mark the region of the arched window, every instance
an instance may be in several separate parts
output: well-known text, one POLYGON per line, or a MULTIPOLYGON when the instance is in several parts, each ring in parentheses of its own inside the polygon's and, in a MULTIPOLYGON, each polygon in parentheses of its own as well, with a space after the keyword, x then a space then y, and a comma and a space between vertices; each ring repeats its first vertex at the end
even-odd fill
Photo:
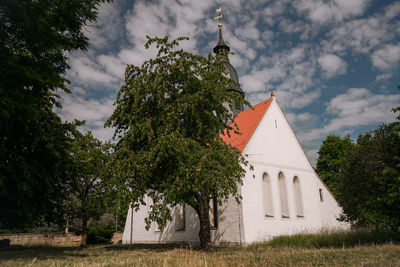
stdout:
POLYGON ((218 207, 217 198, 215 197, 211 197, 209 200, 209 212, 210 228, 213 229, 218 229, 218 207))
POLYGON ((185 203, 184 203, 177 205, 175 208, 175 230, 178 231, 184 231, 185 229, 185 203))
POLYGON ((268 174, 266 173, 263 174, 262 183, 263 205, 263 208, 264 216, 267 218, 273 217, 273 210, 271 185, 270 179, 268 174))
POLYGON ((287 193, 286 182, 285 177, 281 171, 278 176, 279 188, 280 195, 281 213, 282 218, 289 218, 289 208, 288 204, 287 193))
POLYGON ((299 218, 303 218, 304 217, 303 206, 303 202, 301 188, 299 179, 296 175, 293 180, 294 199, 295 201, 296 216, 299 218))

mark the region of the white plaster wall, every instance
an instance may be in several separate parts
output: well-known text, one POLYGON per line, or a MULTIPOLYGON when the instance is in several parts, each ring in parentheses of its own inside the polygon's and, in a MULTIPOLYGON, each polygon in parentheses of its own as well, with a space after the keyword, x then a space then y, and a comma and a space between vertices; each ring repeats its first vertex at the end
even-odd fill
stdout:
POLYGON ((243 199, 243 213, 245 242, 249 243, 267 240, 274 236, 292 234, 300 232, 312 232, 321 228, 321 220, 319 203, 316 185, 314 181, 313 173, 296 169, 282 168, 258 164, 253 164, 255 179, 251 175, 247 175, 242 189, 243 199), (272 193, 274 217, 268 219, 264 215, 262 199, 262 177, 264 172, 268 173, 271 185, 272 193), (279 171, 285 175, 285 180, 288 194, 289 214, 289 218, 282 218, 281 213, 278 177, 279 171), (293 189, 293 179, 296 175, 300 181, 300 185, 303 197, 304 218, 297 218, 295 208, 293 189))
MULTIPOLYGON (((133 220, 132 243, 161 243, 182 242, 195 244, 199 243, 199 239, 198 235, 199 231, 199 220, 197 215, 193 208, 188 205, 185 205, 185 230, 181 231, 176 231, 174 221, 168 223, 165 229, 161 231, 158 230, 153 222, 148 232, 145 228, 144 218, 147 217, 149 210, 148 206, 141 205, 139 210, 137 212, 133 211, 133 220)), ((218 207, 218 229, 215 230, 211 230, 211 241, 216 243, 235 242, 241 242, 244 234, 239 225, 239 221, 243 217, 240 206, 233 197, 230 197, 226 203, 218 207)), ((127 244, 131 243, 131 208, 128 212, 122 240, 123 244, 127 244)), ((174 219, 175 208, 174 208, 171 215, 174 219)), ((148 205, 150 201, 147 196, 146 202, 148 205)))
POLYGON ((243 218, 245 242, 250 243, 269 239, 274 236, 302 232, 314 232, 325 226, 337 226, 335 219, 339 212, 336 202, 330 195, 326 194, 328 200, 320 204, 318 186, 325 188, 316 175, 283 114, 275 100, 274 99, 243 152, 254 167, 253 174, 247 173, 242 189, 243 203, 243 218), (271 184, 274 213, 274 218, 265 218, 263 213, 262 192, 262 177, 264 172, 268 173, 271 184), (281 214, 278 181, 279 171, 284 174, 287 188, 290 218, 282 218, 281 214), (303 198, 304 218, 297 218, 295 211, 293 179, 296 175, 299 179, 303 198))
MULTIPOLYGON (((168 222, 165 228, 163 231, 158 231, 156 223, 152 223, 148 232, 145 228, 146 224, 144 220, 148 215, 149 209, 149 205, 141 205, 139 211, 134 211, 133 220, 132 243, 177 243, 181 242, 197 244, 199 241, 198 235, 199 227, 199 221, 196 212, 189 205, 185 205, 185 213, 186 221, 185 230, 181 231, 176 231, 174 221, 168 222)), ((124 245, 130 243, 130 225, 131 227, 130 218, 130 210, 128 213, 122 241, 124 245)), ((171 216, 174 218, 175 208, 173 208, 171 216)), ((149 204, 149 200, 147 196, 146 204, 149 204)))
MULTIPOLYGON (((318 189, 322 189, 323 195, 323 202, 320 201, 320 208, 322 224, 322 228, 345 229, 349 229, 350 225, 347 223, 339 222, 337 219, 342 212, 342 208, 339 206, 331 193, 322 182, 318 179, 316 182, 318 189)), ((319 195, 319 190, 318 193, 319 195)))

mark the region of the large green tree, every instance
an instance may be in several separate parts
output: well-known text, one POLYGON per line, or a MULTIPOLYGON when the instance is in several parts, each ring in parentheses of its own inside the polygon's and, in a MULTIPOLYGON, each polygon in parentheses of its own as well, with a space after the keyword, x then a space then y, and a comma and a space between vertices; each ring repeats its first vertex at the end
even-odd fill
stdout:
POLYGON ((104 143, 94 137, 90 131, 84 135, 77 131, 75 133, 75 140, 72 146, 71 152, 72 158, 71 171, 69 172, 70 178, 69 184, 70 196, 76 199, 75 203, 77 203, 76 208, 77 216, 81 221, 81 226, 82 240, 81 245, 86 245, 87 237, 88 222, 90 218, 97 218, 105 212, 105 206, 106 202, 105 193, 105 184, 103 173, 107 163, 110 159, 112 151, 112 145, 108 142, 104 143))
POLYGON ((339 181, 337 187, 337 198, 340 204, 343 208, 344 213, 341 219, 350 222, 355 225, 362 226, 373 226, 380 229, 389 230, 396 232, 400 232, 400 126, 400 122, 379 126, 376 130, 360 135, 354 148, 349 151, 343 163, 343 171, 339 176, 339 181))
POLYGON ((234 130, 229 124, 232 115, 222 103, 231 103, 232 99, 238 102, 243 102, 243 97, 225 89, 234 81, 227 78, 224 63, 227 58, 223 56, 213 57, 210 53, 207 58, 186 52, 178 47, 178 42, 186 38, 179 38, 170 42, 167 37, 162 39, 157 38, 148 40, 146 48, 155 43, 158 49, 157 57, 144 62, 142 66, 128 65, 125 74, 125 83, 119 91, 114 112, 107 122, 108 126, 116 127, 115 135, 121 139, 116 148, 111 167, 115 174, 115 184, 119 185, 120 196, 131 199, 136 209, 142 203, 146 194, 152 198, 151 212, 146 220, 148 228, 151 221, 156 221, 162 229, 171 218, 170 207, 185 202, 195 210, 200 220, 199 236, 202 248, 207 248, 210 243, 209 199, 215 196, 220 204, 232 195, 240 202, 238 187, 242 182, 245 171, 242 166, 247 163, 239 151, 223 142, 219 135, 226 129, 230 131, 234 130))
POLYGON ((59 213, 59 202, 62 198, 67 179, 66 162, 68 158, 67 150, 71 141, 71 130, 75 124, 63 123, 53 109, 57 102, 57 92, 62 91, 69 92, 66 86, 68 82, 64 76, 68 68, 66 52, 78 50, 87 50, 88 40, 84 35, 83 26, 94 21, 97 15, 97 6, 105 0, 73 0, 69 1, 53 0, 1 0, 0 5, 0 172, 0 228, 21 228, 49 219, 50 215, 59 213))
MULTIPOLYGON (((398 121, 380 126, 374 130, 360 135, 355 145, 348 137, 342 138, 334 136, 328 136, 324 141, 319 151, 320 156, 317 163, 317 172, 333 192, 344 211, 339 220, 350 222, 353 226, 372 227, 399 233, 400 229, 400 119, 398 115, 398 121)), ((398 107, 392 110, 397 113, 400 109, 398 107)))
POLYGON ((346 154, 354 147, 354 143, 349 136, 342 138, 338 136, 331 135, 326 137, 321 146, 318 152, 319 158, 318 156, 316 167, 316 171, 335 196, 336 194, 336 188, 338 181, 338 176, 343 170, 343 166, 345 159, 346 154))

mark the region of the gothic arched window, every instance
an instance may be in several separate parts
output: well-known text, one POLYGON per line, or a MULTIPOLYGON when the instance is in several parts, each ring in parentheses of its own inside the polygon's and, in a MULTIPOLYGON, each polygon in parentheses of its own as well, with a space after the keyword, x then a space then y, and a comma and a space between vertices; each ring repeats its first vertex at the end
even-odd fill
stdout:
POLYGON ((281 210, 281 214, 282 218, 289 218, 289 210, 287 193, 286 182, 285 177, 281 171, 278 176, 279 188, 280 198, 281 210))
POLYGON ((273 210, 272 195, 271 184, 269 176, 267 173, 264 173, 262 179, 262 186, 263 204, 263 208, 264 216, 267 218, 273 217, 273 210))
POLYGON ((303 202, 301 188, 300 181, 298 177, 296 175, 293 179, 293 183, 294 197, 295 202, 296 216, 299 218, 303 218, 304 216, 303 206, 303 202))

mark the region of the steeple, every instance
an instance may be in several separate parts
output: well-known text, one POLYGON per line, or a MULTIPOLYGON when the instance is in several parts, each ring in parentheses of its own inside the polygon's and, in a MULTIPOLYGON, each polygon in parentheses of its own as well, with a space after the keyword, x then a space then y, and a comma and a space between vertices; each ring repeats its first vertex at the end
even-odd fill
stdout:
MULTIPOLYGON (((222 9, 217 7, 216 11, 218 15, 212 19, 214 20, 218 20, 219 21, 218 25, 219 31, 219 39, 217 45, 213 48, 214 53, 219 54, 223 51, 225 52, 227 57, 230 50, 230 48, 224 41, 222 34, 222 25, 221 20, 224 16, 222 13, 222 9)), ((237 73, 233 66, 230 63, 228 58, 228 61, 225 63, 225 67, 227 70, 231 79, 235 81, 237 83, 233 83, 228 86, 227 90, 239 93, 244 97, 244 93, 242 89, 241 89, 239 85, 239 81, 237 73)), ((235 118, 237 114, 241 112, 243 109, 243 105, 240 103, 232 103, 233 105, 233 118, 235 118)))
POLYGON ((218 54, 222 51, 226 51, 226 53, 229 53, 230 49, 231 48, 227 45, 225 43, 222 36, 222 25, 220 22, 218 26, 219 28, 219 40, 217 45, 213 48, 214 53, 218 54))

